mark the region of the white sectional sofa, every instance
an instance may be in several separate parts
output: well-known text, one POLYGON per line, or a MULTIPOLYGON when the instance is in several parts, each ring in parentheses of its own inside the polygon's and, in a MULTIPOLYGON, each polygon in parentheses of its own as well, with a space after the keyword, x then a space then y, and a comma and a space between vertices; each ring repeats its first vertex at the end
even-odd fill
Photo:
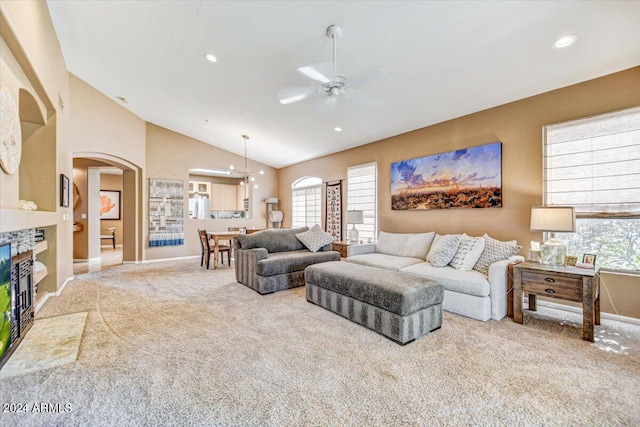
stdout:
POLYGON ((348 248, 347 262, 403 272, 425 277, 439 282, 444 288, 443 310, 483 321, 503 319, 507 313, 508 264, 517 260, 524 260, 522 256, 515 255, 521 248, 515 241, 501 242, 486 235, 475 239, 465 235, 452 235, 440 236, 433 232, 427 233, 389 233, 381 231, 377 243, 353 245, 348 248), (453 258, 448 258, 453 253, 453 258))

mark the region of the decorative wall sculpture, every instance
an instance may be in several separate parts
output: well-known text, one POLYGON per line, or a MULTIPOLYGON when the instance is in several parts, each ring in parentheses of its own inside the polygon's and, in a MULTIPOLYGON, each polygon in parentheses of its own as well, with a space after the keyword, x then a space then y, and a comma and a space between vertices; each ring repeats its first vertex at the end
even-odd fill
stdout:
POLYGON ((501 174, 501 142, 488 144, 429 156, 392 163, 391 168, 391 192, 392 210, 440 209, 453 208, 477 208, 502 207, 501 174))
POLYGON ((338 241, 342 240, 342 200, 341 181, 333 184, 326 184, 326 224, 325 231, 333 236, 338 241))
POLYGON ((184 231, 183 227, 184 209, 184 181, 180 180, 174 180, 149 178, 149 246, 154 247, 161 246, 180 245, 184 244, 184 231))

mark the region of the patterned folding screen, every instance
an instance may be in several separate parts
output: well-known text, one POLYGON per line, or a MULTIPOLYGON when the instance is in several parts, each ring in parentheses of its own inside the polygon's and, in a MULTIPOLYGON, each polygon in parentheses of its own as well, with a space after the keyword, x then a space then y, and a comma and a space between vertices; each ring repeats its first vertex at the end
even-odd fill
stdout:
POLYGON ((180 180, 174 180, 149 178, 149 247, 176 245, 184 245, 183 215, 184 213, 184 201, 183 197, 184 181, 180 180))
POLYGON ((325 231, 330 234, 338 241, 342 240, 342 200, 341 181, 333 184, 326 184, 326 224, 325 231))

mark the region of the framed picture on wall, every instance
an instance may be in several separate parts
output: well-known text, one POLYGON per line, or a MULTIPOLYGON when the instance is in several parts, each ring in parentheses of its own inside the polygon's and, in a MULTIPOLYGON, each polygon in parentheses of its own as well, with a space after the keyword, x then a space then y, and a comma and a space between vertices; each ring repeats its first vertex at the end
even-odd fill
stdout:
POLYGON ((121 191, 100 190, 100 220, 121 220, 121 191))
POLYGON ((502 145, 500 141, 492 143, 391 163, 391 210, 420 210, 462 208, 502 208, 502 145))
POLYGON ((60 176, 60 207, 69 207, 70 193, 70 179, 66 175, 62 174, 60 176))

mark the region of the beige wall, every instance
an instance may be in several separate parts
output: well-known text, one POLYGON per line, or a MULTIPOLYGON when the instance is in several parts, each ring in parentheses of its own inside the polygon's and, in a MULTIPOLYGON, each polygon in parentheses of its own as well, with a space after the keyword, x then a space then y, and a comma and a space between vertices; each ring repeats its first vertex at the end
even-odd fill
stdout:
MULTIPOLYGON (((349 150, 278 170, 280 207, 285 213, 285 226, 291 223, 291 184, 302 176, 319 176, 325 181, 346 179, 346 167, 375 161, 378 165, 378 230, 398 232, 436 231, 440 233, 467 233, 471 235, 481 235, 485 232, 497 239, 515 239, 526 248, 531 240, 542 241, 542 234, 529 232, 530 207, 542 203, 542 126, 628 107, 640 104, 640 66, 625 71, 483 111, 349 150), (390 207, 390 166, 392 162, 494 142, 502 141, 503 208, 483 209, 458 209, 419 211, 392 211, 390 207)), ((640 285, 619 297, 640 301, 640 285)), ((640 318, 640 304, 635 303, 635 311, 626 311, 625 315, 640 318)), ((611 281, 610 287, 615 287, 615 281, 611 281)))
POLYGON ((74 210, 73 218, 75 223, 82 227, 82 229, 73 233, 73 260, 86 260, 90 258, 89 254, 88 239, 88 203, 88 178, 87 174, 88 170, 86 166, 78 164, 77 158, 74 162, 73 176, 72 181, 78 190, 79 198, 74 210), (87 218, 82 218, 84 214, 87 218))
MULTIPOLYGON (((0 35, 2 39, 0 78, 0 86, 23 87, 30 92, 46 113, 48 121, 55 121, 55 126, 51 128, 55 133, 56 155, 48 160, 55 171, 53 184, 49 180, 47 184, 55 194, 55 202, 60 198, 57 182, 59 174, 72 175, 72 159, 69 141, 70 112, 68 108, 69 86, 67 71, 59 43, 52 24, 46 3, 42 1, 2 1, 0 5, 0 35)), ((71 207, 63 208, 49 199, 45 202, 46 208, 54 210, 49 215, 17 214, 10 212, 2 216, 3 222, 9 217, 16 220, 23 228, 46 225, 51 240, 48 252, 46 256, 49 275, 39 289, 49 292, 56 292, 73 273, 71 252, 72 234, 71 207)), ((3 195, 0 199, 2 209, 15 209, 17 205, 16 197, 19 186, 14 175, 9 186, 8 196, 4 196, 5 176, 0 179, 3 195)), ((12 226, 6 223, 0 224, 0 229, 12 226)))
MULTIPOLYGON (((266 206, 263 200, 270 196, 277 196, 277 174, 276 170, 263 164, 249 160, 247 169, 253 171, 264 170, 266 174, 257 176, 259 188, 253 190, 251 219, 210 220, 196 220, 188 218, 188 191, 189 169, 211 167, 227 168, 231 164, 238 165, 244 162, 243 157, 155 125, 147 124, 147 169, 146 178, 182 179, 185 183, 184 196, 184 221, 185 245, 149 248, 147 230, 145 225, 145 238, 143 243, 145 248, 145 259, 149 260, 200 254, 200 245, 197 236, 197 229, 205 229, 213 231, 226 231, 229 226, 241 226, 261 228, 266 227, 266 206)), ((146 216, 148 200, 145 200, 144 212, 146 216)))
POLYGON ((145 122, 110 98, 95 89, 71 73, 69 73, 71 102, 73 106, 73 120, 71 128, 71 137, 72 149, 75 156, 85 153, 102 153, 125 160, 144 169, 145 165, 145 122))
POLYGON ((125 109, 117 102, 101 93, 74 75, 70 74, 70 83, 71 103, 73 107, 73 117, 71 137, 74 157, 96 159, 124 170, 127 177, 123 195, 122 230, 126 229, 119 241, 123 243, 123 257, 125 261, 138 261, 143 259, 142 239, 143 227, 142 206, 146 197, 146 186, 143 181, 143 173, 146 163, 146 122, 125 109))

